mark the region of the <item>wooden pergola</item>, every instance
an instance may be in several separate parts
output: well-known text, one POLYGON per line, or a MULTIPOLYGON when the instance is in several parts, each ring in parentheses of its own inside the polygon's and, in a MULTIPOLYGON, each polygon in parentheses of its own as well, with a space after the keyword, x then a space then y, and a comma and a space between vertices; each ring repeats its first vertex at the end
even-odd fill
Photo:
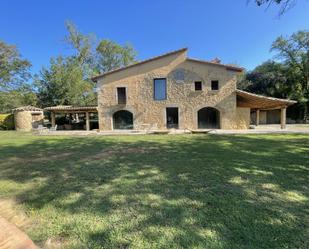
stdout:
POLYGON ((82 107, 76 106, 55 106, 51 107, 48 107, 44 108, 44 111, 48 111, 51 112, 51 123, 52 127, 55 127, 56 123, 56 119, 55 117, 56 113, 65 114, 73 114, 84 113, 86 118, 86 129, 87 131, 90 130, 90 122, 89 113, 98 112, 97 107, 98 106, 86 106, 82 107))
POLYGON ((286 111, 287 107, 296 103, 298 102, 296 101, 291 100, 287 99, 284 99, 269 97, 264 96, 255 94, 240 90, 236 89, 237 101, 237 107, 246 107, 256 111, 256 125, 259 125, 259 118, 260 110, 271 110, 280 109, 281 111, 281 116, 280 120, 281 126, 282 129, 286 128, 286 111))

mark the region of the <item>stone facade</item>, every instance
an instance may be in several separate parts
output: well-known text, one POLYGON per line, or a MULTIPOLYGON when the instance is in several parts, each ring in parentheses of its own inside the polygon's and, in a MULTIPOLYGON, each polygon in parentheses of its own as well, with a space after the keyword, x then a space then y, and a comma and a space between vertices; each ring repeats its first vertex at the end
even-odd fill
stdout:
POLYGON ((225 129, 243 129, 249 127, 250 113, 250 108, 236 108, 236 82, 239 71, 231 70, 227 67, 220 64, 210 63, 186 58, 186 50, 181 50, 158 58, 111 73, 108 73, 97 79, 98 93, 98 103, 99 125, 100 130, 113 130, 113 114, 119 110, 127 110, 133 113, 134 129, 142 129, 148 125, 154 129, 162 130, 167 129, 166 122, 166 107, 178 107, 179 113, 179 129, 198 129, 198 110, 205 107, 213 107, 219 111, 220 115, 220 128, 225 129), (167 78, 167 96, 166 100, 154 100, 154 78, 167 78), (125 105, 118 104, 117 99, 117 87, 126 87, 127 101, 125 105), (219 90, 211 90, 211 80, 219 80, 219 90), (194 84, 197 80, 202 82, 202 91, 195 91, 194 84), (178 75, 182 75, 180 81, 178 75))
POLYGON ((30 131, 34 129, 38 128, 38 125, 42 125, 44 116, 43 115, 43 111, 38 108, 35 108, 39 110, 27 110, 26 108, 20 107, 22 108, 15 109, 14 112, 14 116, 15 130, 20 131, 30 131))

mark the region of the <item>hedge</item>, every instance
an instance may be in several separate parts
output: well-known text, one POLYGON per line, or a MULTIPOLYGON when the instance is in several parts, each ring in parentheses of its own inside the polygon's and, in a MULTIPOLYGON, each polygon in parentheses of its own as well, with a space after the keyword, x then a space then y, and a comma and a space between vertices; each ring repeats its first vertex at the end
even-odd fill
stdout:
POLYGON ((0 114, 0 130, 14 130, 15 127, 14 122, 14 115, 12 114, 0 114))

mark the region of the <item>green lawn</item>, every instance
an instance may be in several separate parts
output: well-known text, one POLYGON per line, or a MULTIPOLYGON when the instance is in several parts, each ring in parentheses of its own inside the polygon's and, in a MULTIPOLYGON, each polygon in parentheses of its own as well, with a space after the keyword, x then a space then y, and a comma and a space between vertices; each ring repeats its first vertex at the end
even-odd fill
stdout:
POLYGON ((245 248, 309 248, 309 135, 221 135, 173 135, 61 137, 33 136, 29 134, 10 132, 0 132, 0 200, 16 200, 20 208, 25 211, 32 223, 32 227, 27 229, 28 235, 42 247, 46 240, 64 248, 116 248, 120 249, 133 248, 245 248))

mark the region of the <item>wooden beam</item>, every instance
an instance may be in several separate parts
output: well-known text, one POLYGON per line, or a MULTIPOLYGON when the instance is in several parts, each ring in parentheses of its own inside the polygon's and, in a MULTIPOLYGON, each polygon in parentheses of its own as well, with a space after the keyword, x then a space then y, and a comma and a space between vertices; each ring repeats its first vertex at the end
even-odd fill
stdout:
POLYGON ((258 108, 256 111, 256 126, 258 126, 260 122, 260 111, 258 108))
POLYGON ((55 113, 53 112, 51 112, 51 123, 52 127, 55 127, 56 124, 55 119, 55 113))
POLYGON ((90 123, 89 116, 89 112, 86 112, 86 130, 89 131, 90 129, 90 123))
POLYGON ((285 129, 286 127, 286 107, 282 108, 281 109, 281 129, 285 129))

